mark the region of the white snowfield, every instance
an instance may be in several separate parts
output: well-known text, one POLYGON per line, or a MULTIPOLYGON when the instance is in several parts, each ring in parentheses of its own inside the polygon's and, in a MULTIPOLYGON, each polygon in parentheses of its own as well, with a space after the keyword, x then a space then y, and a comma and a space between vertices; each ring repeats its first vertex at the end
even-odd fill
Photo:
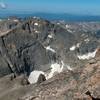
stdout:
POLYGON ((28 80, 30 84, 33 84, 37 82, 40 75, 41 74, 42 74, 46 77, 46 81, 47 80, 52 77, 53 77, 53 76, 55 72, 58 73, 62 72, 63 70, 63 65, 64 67, 63 63, 64 65, 63 61, 61 61, 61 65, 57 63, 51 64, 50 69, 51 67, 51 72, 47 74, 42 71, 32 71, 29 76, 28 80))
POLYGON ((97 48, 94 52, 90 52, 86 54, 82 55, 81 55, 76 56, 81 60, 83 60, 87 59, 88 60, 95 57, 97 50, 97 48))
POLYGON ((64 64, 62 60, 61 63, 62 64, 55 63, 50 66, 51 68, 51 72, 48 74, 47 79, 52 78, 55 73, 61 73, 63 70, 64 64))
POLYGON ((38 26, 38 23, 34 23, 35 26, 38 26))
POLYGON ((41 74, 42 74, 46 77, 46 81, 47 80, 51 78, 57 73, 61 73, 63 70, 65 65, 67 67, 68 70, 72 71, 73 69, 69 66, 64 64, 64 62, 62 61, 59 63, 55 63, 51 64, 50 69, 51 67, 51 69, 50 73, 46 73, 42 71, 36 71, 36 70, 31 72, 31 74, 29 76, 28 80, 30 84, 38 83, 37 82, 40 75, 41 74))
POLYGON ((33 84, 37 82, 40 75, 41 74, 45 75, 44 72, 40 71, 32 71, 29 76, 28 80, 30 84, 33 84))
POLYGON ((60 64, 56 63, 55 63, 50 66, 51 70, 51 72, 47 74, 43 73, 45 72, 39 71, 32 71, 30 75, 29 76, 28 80, 30 84, 33 84, 37 82, 40 75, 41 74, 43 74, 46 78, 47 81, 48 79, 53 77, 55 73, 59 73, 62 72, 63 68, 63 64, 62 67, 60 64))
POLYGON ((46 49, 47 50, 52 52, 55 53, 56 51, 49 46, 45 47, 46 49))

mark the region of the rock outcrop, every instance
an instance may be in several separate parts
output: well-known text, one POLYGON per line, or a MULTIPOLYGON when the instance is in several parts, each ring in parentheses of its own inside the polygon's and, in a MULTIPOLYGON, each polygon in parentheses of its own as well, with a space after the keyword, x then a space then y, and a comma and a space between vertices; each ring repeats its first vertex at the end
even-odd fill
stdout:
POLYGON ((0 81, 0 99, 3 100, 8 100, 6 99, 15 100, 51 100, 49 99, 56 100, 99 100, 100 98, 100 55, 98 55, 100 52, 99 50, 97 53, 97 55, 92 61, 93 63, 92 64, 90 60, 85 66, 77 68, 72 71, 65 71, 61 73, 56 75, 52 78, 39 84, 35 84, 31 85, 23 86, 20 84, 20 80, 22 79, 22 76, 16 78, 15 80, 11 81, 10 82, 9 77, 2 78, 0 81), (93 60, 94 60, 95 60, 94 63, 93 60))
POLYGON ((2 21, 2 24, 0 21, 0 100, 56 100, 91 100, 100 99, 100 48, 100 39, 96 34, 100 27, 99 23, 68 23, 68 25, 67 25, 63 23, 49 22, 49 21, 38 18, 29 18, 27 19, 11 19, 2 21), (28 79, 31 75, 31 73, 33 73, 32 80, 32 84, 28 84, 30 83, 28 79), (36 78, 33 72, 42 72, 43 74, 40 73, 36 78), (96 29, 92 27, 95 25, 96 29), (5 25, 4 27, 2 26, 5 25))
POLYGON ((97 25, 99 28, 99 24, 93 23, 86 23, 86 25, 90 28, 86 28, 86 30, 83 22, 83 24, 77 23, 70 23, 67 28, 66 25, 62 24, 52 23, 46 20, 45 20, 38 18, 19 19, 15 18, 10 18, 10 19, 0 22, 0 77, 7 75, 10 73, 20 74, 25 73, 29 76, 30 72, 34 70, 45 71, 49 70, 50 69, 49 65, 53 63, 51 62, 61 62, 61 60, 66 64, 73 67, 76 66, 83 66, 85 62, 86 62, 88 58, 90 59, 94 57, 91 53, 95 51, 100 44, 100 39, 97 39, 95 35, 96 31, 97 30, 93 30, 93 32, 89 31, 89 29, 91 29, 92 25, 97 25))

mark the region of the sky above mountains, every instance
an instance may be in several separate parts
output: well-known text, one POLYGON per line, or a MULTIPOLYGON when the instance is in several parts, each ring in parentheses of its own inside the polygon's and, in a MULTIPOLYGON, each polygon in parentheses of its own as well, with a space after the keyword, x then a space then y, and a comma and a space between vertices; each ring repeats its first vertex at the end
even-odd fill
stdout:
POLYGON ((100 15, 100 0, 0 0, 0 12, 5 13, 9 11, 10 12, 41 12, 56 13, 64 13, 79 14, 97 15, 100 15))

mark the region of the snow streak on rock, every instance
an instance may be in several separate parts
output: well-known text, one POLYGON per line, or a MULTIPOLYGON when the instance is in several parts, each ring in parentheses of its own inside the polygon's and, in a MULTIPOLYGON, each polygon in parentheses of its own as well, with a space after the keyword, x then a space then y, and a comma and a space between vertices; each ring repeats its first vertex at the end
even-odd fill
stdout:
POLYGON ((90 52, 86 54, 82 55, 78 55, 77 57, 81 60, 83 60, 87 59, 88 60, 95 57, 97 50, 93 51, 95 52, 90 52))
POLYGON ((74 47, 73 45, 70 49, 70 51, 74 51, 76 48, 75 44, 74 47))
POLYGON ((55 53, 56 51, 49 46, 45 47, 46 49, 47 50, 52 52, 55 53))
POLYGON ((51 67, 51 71, 47 77, 47 79, 52 78, 55 73, 61 73, 63 70, 64 64, 62 60, 61 63, 62 64, 55 63, 50 66, 51 67))

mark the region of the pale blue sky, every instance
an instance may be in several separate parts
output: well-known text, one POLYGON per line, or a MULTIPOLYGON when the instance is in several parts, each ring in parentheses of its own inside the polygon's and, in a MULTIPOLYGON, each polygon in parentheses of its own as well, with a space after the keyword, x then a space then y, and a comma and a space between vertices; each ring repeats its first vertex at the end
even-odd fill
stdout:
POLYGON ((5 9, 1 9, 0 7, 0 11, 14 11, 12 12, 19 11, 24 11, 39 12, 51 12, 64 13, 62 12, 67 13, 69 13, 74 14, 72 13, 81 14, 91 14, 100 15, 100 0, 0 0, 0 2, 2 2, 6 4, 7 6, 7 8, 5 9))

